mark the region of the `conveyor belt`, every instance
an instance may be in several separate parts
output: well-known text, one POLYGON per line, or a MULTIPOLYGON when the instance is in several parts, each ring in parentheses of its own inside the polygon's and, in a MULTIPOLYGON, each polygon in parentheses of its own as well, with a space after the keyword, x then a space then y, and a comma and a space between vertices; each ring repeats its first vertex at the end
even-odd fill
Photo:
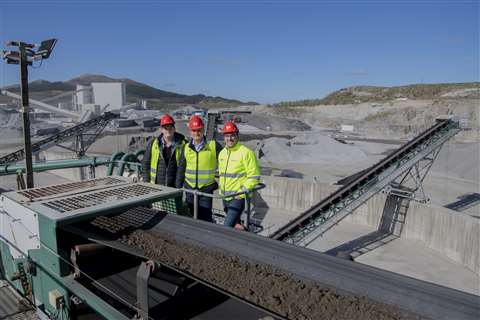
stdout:
POLYGON ((306 245, 353 211, 375 194, 379 192, 398 177, 435 149, 441 147, 443 143, 456 134, 459 130, 458 121, 451 119, 437 121, 435 125, 425 131, 374 165, 358 174, 353 181, 351 180, 338 190, 291 221, 271 235, 271 238, 292 243, 306 245))
MULTIPOLYGON (((314 251, 252 234, 213 224, 173 215, 155 215, 150 209, 140 209, 146 215, 150 215, 150 220, 139 223, 137 218, 132 221, 125 215, 113 223, 123 220, 124 226, 116 229, 115 232, 108 232, 101 228, 86 223, 64 227, 68 231, 82 235, 93 241, 145 258, 145 250, 138 247, 125 244, 121 237, 133 230, 148 229, 151 234, 171 234, 180 241, 223 252, 257 263, 273 266, 298 278, 313 282, 325 288, 334 288, 338 294, 342 294, 366 297, 372 301, 397 306, 403 311, 434 319, 477 319, 480 312, 479 297, 462 292, 353 262, 343 260, 314 251)), ((213 284, 205 282, 216 289, 231 295, 228 288, 218 288, 213 284)), ((194 278, 196 277, 183 270, 177 270, 194 278)), ((262 307, 246 300, 250 304, 262 309, 262 307)), ((138 217, 139 211, 133 211, 138 217)), ((204 279, 196 279, 204 283, 204 279)), ((238 299, 246 299, 233 295, 238 299)))
MULTIPOLYGON (((74 225, 68 225, 63 227, 66 231, 88 238, 88 240, 96 242, 127 253, 143 258, 147 258, 144 252, 137 248, 126 245, 120 240, 127 234, 138 229, 149 229, 158 224, 163 224, 163 221, 169 220, 169 217, 179 217, 174 215, 166 215, 153 210, 141 207, 137 207, 129 210, 123 214, 112 217, 99 217, 90 222, 85 222, 74 225)), ((258 305, 245 300, 211 283, 205 281, 201 278, 167 264, 162 261, 157 261, 165 267, 169 268, 217 291, 220 293, 233 298, 247 304, 252 307, 274 317, 273 319, 287 319, 273 312, 258 305)), ((193 221, 189 218, 180 217, 180 219, 188 222, 193 221)), ((213 225, 215 224, 207 223, 213 225)))
MULTIPOLYGON (((103 113, 103 115, 79 124, 73 127, 67 129, 49 137, 32 144, 32 153, 35 154, 52 146, 68 140, 72 140, 79 135, 84 134, 90 130, 96 131, 86 139, 83 143, 83 149, 86 150, 95 140, 98 135, 111 120, 119 117, 119 114, 109 112, 103 113)), ((21 149, 1 157, 0 158, 0 164, 4 164, 13 163, 22 160, 24 157, 24 149, 21 149)))

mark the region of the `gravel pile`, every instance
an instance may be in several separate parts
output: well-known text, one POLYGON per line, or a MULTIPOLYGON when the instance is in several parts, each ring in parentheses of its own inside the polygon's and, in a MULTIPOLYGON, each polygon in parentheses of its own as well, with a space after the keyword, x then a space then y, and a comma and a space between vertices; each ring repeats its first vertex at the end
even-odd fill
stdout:
POLYGON ((359 160, 367 158, 366 153, 356 146, 339 142, 327 136, 311 133, 305 133, 291 139, 272 137, 261 142, 261 150, 263 155, 264 161, 275 163, 315 163, 325 161, 340 163, 345 163, 350 162, 354 159, 359 160))
POLYGON ((303 121, 275 116, 271 115, 259 114, 255 114, 243 116, 247 124, 256 128, 269 131, 307 131, 312 128, 303 121))

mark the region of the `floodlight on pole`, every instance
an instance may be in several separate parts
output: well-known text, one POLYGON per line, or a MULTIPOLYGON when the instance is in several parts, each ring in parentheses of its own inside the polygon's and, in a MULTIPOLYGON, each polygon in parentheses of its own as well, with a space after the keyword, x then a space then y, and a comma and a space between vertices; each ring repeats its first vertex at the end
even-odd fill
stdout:
POLYGON ((6 61, 7 64, 16 64, 20 65, 20 72, 21 84, 20 88, 21 94, 23 126, 24 147, 26 176, 27 179, 26 184, 27 188, 34 188, 32 157, 30 129, 30 120, 29 116, 30 112, 28 89, 28 66, 32 65, 33 61, 47 59, 50 55, 58 39, 49 39, 42 42, 39 46, 19 41, 8 41, 5 46, 12 47, 18 47, 19 51, 11 51, 3 50, 2 59, 6 61), (37 51, 32 50, 36 47, 38 47, 37 51))

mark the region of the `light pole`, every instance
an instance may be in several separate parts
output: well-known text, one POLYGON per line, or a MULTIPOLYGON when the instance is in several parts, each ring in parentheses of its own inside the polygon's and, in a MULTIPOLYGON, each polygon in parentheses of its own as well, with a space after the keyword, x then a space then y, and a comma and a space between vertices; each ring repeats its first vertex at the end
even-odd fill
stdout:
POLYGON ((50 55, 57 41, 56 39, 51 39, 42 42, 36 51, 32 51, 37 45, 16 41, 10 41, 6 43, 6 46, 18 47, 18 51, 3 51, 3 58, 7 64, 20 64, 20 72, 21 86, 20 85, 23 125, 24 150, 26 174, 26 184, 27 188, 33 188, 34 186, 31 143, 30 126, 30 113, 28 87, 28 66, 32 65, 33 61, 47 59, 50 55))

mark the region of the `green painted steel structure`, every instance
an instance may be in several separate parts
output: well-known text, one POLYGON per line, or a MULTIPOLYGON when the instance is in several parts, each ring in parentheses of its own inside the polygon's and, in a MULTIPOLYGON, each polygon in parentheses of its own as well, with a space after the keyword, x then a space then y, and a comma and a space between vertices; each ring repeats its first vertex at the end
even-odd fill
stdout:
MULTIPOLYGON (((120 152, 113 154, 110 158, 104 157, 86 157, 79 159, 71 159, 36 162, 33 165, 33 172, 39 172, 62 169, 77 168, 88 167, 95 168, 101 166, 107 166, 107 171, 106 175, 110 176, 114 175, 114 169, 117 168, 116 173, 118 176, 122 176, 126 170, 140 173, 141 169, 141 164, 138 158, 144 154, 145 150, 140 150, 134 153, 128 153, 120 152)), ((8 164, 0 165, 0 176, 11 175, 19 173, 25 173, 25 167, 24 163, 14 163, 12 164, 8 164)))
MULTIPOLYGON (((74 168, 87 167, 91 166, 95 167, 103 165, 106 165, 110 163, 110 159, 106 158, 88 157, 80 159, 74 159, 60 160, 40 162, 35 162, 33 166, 34 172, 39 172, 52 170, 74 168)), ((12 164, 0 165, 0 176, 16 174, 18 172, 24 172, 25 168, 23 163, 16 163, 12 164)))
MULTIPOLYGON (((73 295, 87 305, 99 315, 106 319, 130 319, 75 279, 72 275, 72 266, 70 258, 70 249, 76 244, 83 244, 88 239, 79 239, 65 231, 66 226, 83 221, 89 221, 97 217, 113 215, 136 206, 149 205, 153 203, 165 201, 180 205, 182 196, 182 191, 176 189, 142 183, 131 183, 125 178, 112 178, 117 182, 101 184, 97 183, 93 188, 80 182, 74 183, 78 188, 65 193, 59 184, 58 196, 51 194, 30 198, 25 193, 45 192, 45 188, 37 188, 24 191, 14 191, 2 194, 1 206, 2 210, 6 210, 5 203, 17 203, 18 210, 26 213, 17 217, 13 212, 1 211, 3 222, 22 223, 25 227, 29 225, 21 217, 36 221, 38 231, 25 229, 26 233, 38 239, 38 246, 27 249, 21 249, 15 244, 17 240, 8 240, 4 229, 0 230, 0 259, 7 280, 21 295, 30 299, 31 303, 48 316, 54 319, 71 319, 71 299, 73 295), (107 195, 103 198, 103 202, 91 206, 85 202, 85 207, 82 207, 82 201, 88 200, 74 200, 89 194, 97 199, 102 199, 102 193, 107 195), (65 198, 66 212, 54 211, 49 205, 52 201, 58 201, 65 198), (55 308, 50 301, 50 295, 55 291, 62 299, 62 309, 55 308), (149 193, 142 195, 137 194, 136 188, 147 189, 149 193), (15 250, 21 253, 21 257, 15 257, 11 250, 15 250), (80 208, 71 208, 72 203, 79 203, 80 208), (124 196, 130 192, 132 196, 124 196), (19 278, 18 274, 25 275, 19 278), (113 198, 111 194, 118 195, 113 198)), ((55 169, 64 168, 65 163, 61 164, 56 163, 55 169)), ((98 163, 102 165, 109 163, 108 159, 98 163)), ((77 162, 77 165, 88 165, 88 162, 77 162)), ((179 212, 180 207, 176 207, 173 213, 179 212)), ((123 161, 118 168, 126 165, 123 161)))

